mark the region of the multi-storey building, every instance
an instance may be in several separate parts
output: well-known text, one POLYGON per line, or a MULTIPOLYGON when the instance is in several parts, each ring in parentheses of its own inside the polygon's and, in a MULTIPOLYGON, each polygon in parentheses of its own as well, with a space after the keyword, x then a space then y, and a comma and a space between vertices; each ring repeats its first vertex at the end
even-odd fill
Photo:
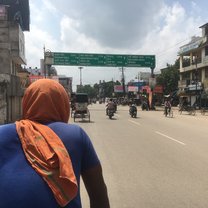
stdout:
POLYGON ((180 80, 178 84, 179 90, 181 96, 187 96, 188 100, 189 100, 191 105, 196 104, 200 107, 204 105, 208 105, 208 103, 206 103, 206 99, 208 94, 208 23, 207 23, 199 27, 202 29, 202 36, 198 37, 194 36, 189 43, 185 45, 180 47, 179 53, 180 61, 180 80))
POLYGON ((23 94, 23 90, 18 73, 22 69, 22 65, 26 64, 25 53, 24 31, 29 31, 29 0, 21 0, 17 1, 11 0, 0 0, 0 124, 12 122, 20 118, 21 114, 21 99, 23 94))

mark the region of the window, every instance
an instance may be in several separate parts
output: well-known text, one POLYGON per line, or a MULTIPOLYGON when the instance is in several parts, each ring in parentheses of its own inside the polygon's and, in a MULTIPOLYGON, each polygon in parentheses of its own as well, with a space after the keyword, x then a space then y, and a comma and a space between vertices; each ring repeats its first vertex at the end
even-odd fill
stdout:
POLYGON ((182 80, 190 80, 190 72, 185 72, 183 73, 182 74, 182 80))
POLYGON ((205 36, 207 36, 208 34, 208 27, 205 27, 205 36))
POLYGON ((208 78, 208 68, 206 68, 205 71, 205 78, 208 78))
POLYGON ((205 47, 205 56, 208 56, 208 45, 206 46, 205 47))

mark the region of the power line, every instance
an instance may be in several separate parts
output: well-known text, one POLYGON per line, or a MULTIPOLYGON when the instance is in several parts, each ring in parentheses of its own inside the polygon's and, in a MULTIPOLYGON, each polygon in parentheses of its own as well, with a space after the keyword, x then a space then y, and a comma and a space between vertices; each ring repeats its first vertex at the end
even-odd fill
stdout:
POLYGON ((192 36, 181 41, 173 45, 162 51, 158 53, 157 53, 156 57, 157 55, 157 61, 158 59, 157 64, 157 65, 161 65, 159 64, 163 62, 160 57, 164 56, 168 50, 170 50, 174 48, 184 42, 191 39, 191 37, 196 36, 198 36, 202 33, 198 33, 194 35, 192 35, 192 36), (159 59, 161 60, 158 60, 159 59))
MULTIPOLYGON (((160 52, 159 52, 157 56, 160 57, 161 56, 169 50, 174 48, 180 44, 188 40, 190 40, 190 36, 189 38, 185 38, 187 39, 181 41, 177 43, 172 46, 171 46, 165 50, 160 52)), ((193 35, 194 36, 200 35, 198 34, 200 33, 193 35)))

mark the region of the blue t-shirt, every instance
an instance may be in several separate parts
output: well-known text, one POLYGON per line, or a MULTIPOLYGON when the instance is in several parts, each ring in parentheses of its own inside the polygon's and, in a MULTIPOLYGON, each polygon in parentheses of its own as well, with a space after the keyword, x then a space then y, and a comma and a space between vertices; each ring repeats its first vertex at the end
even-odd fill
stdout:
MULTIPOLYGON (((56 208, 60 207, 57 203, 52 192, 44 180, 36 172, 27 161, 22 148, 21 143, 17 134, 15 124, 8 124, 0 126, 0 208, 56 208)), ((49 123, 48 125, 60 138, 63 142, 70 155, 72 163, 78 184, 80 181, 80 174, 86 170, 96 166, 100 163, 96 153, 90 140, 86 133, 79 126, 71 124, 67 124, 60 122, 49 123)), ((81 204, 80 193, 65 207, 70 208, 82 208, 81 204)))

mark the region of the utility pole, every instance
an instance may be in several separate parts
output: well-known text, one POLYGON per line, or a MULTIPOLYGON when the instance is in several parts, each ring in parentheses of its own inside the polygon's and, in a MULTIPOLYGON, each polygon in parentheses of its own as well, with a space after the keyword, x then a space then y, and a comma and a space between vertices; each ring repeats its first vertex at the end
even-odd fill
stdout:
POLYGON ((80 86, 82 86, 82 71, 83 67, 79 66, 81 67, 77 67, 80 69, 80 86))

